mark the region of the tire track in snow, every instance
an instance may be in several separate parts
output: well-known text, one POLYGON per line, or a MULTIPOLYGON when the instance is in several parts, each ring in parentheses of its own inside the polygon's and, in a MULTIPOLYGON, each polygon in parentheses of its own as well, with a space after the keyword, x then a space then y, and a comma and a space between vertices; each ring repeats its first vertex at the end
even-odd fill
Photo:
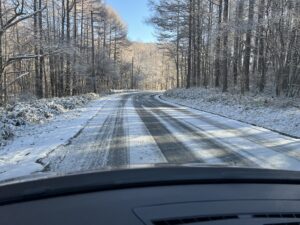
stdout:
POLYGON ((185 163, 200 163, 204 161, 198 158, 181 142, 154 116, 149 112, 142 107, 143 103, 144 105, 143 99, 139 99, 140 96, 135 96, 134 101, 134 105, 138 114, 153 137, 161 151, 169 163, 176 163, 180 164, 185 163))
POLYGON ((128 129, 126 129, 128 137, 129 145, 130 165, 156 164, 168 163, 167 161, 162 153, 160 149, 157 145, 153 137, 138 114, 134 106, 134 98, 132 95, 128 100, 125 106, 125 113, 126 117, 124 119, 124 126, 128 129))
MULTIPOLYGON (((254 143, 259 144, 275 151, 281 153, 285 154, 300 161, 300 154, 299 150, 300 146, 300 142, 299 140, 276 133, 273 132, 264 128, 258 127, 254 125, 252 131, 248 130, 247 131, 242 129, 237 130, 233 127, 215 120, 209 118, 204 115, 195 114, 185 109, 181 108, 177 108, 172 105, 169 106, 189 116, 194 118, 199 119, 216 127, 225 130, 230 130, 230 132, 238 136, 246 139, 254 143), (253 133, 254 128, 257 132, 253 133), (264 132, 269 132, 265 134, 261 134, 264 132), (274 141, 274 135, 277 137, 274 141)), ((235 122, 240 123, 239 120, 235 122)), ((198 111, 201 112, 201 110, 198 111)))
POLYGON ((194 113, 184 108, 180 108, 180 105, 175 104, 162 100, 157 100, 173 110, 168 113, 172 117, 182 117, 185 122, 196 129, 202 130, 219 142, 233 151, 238 153, 265 168, 279 169, 300 170, 299 144, 296 140, 291 141, 291 139, 272 132, 266 129, 253 126, 230 119, 224 118, 224 122, 218 121, 223 118, 223 117, 203 112, 198 109, 199 113, 194 113), (283 144, 285 139, 285 143, 292 142, 292 144, 283 144), (280 145, 276 144, 276 142, 282 143, 280 145), (297 152, 295 146, 299 147, 297 152))
POLYGON ((166 109, 169 108, 175 109, 175 107, 164 104, 154 99, 152 95, 146 97, 144 101, 146 107, 155 115, 163 121, 161 122, 166 124, 166 126, 170 126, 171 130, 177 130, 176 135, 174 132, 174 135, 182 136, 181 141, 185 144, 189 146, 191 151, 197 152, 197 155, 201 158, 207 163, 226 163, 227 165, 249 167, 259 167, 257 164, 233 151, 225 146, 220 144, 210 137, 205 134, 205 132, 201 132, 197 129, 194 128, 180 120, 171 116, 166 113, 166 109))
POLYGON ((62 146, 58 148, 47 157, 40 160, 45 165, 45 172, 48 171, 63 173, 85 171, 98 169, 109 166, 120 166, 116 164, 118 163, 122 164, 126 164, 128 160, 125 156, 128 154, 119 151, 112 154, 110 152, 110 146, 115 150, 115 146, 119 145, 119 139, 115 137, 120 137, 124 134, 121 132, 119 124, 123 117, 122 113, 124 105, 123 101, 129 97, 125 95, 120 98, 115 99, 113 103, 109 104, 102 108, 96 116, 82 129, 81 133, 69 142, 68 145, 62 146), (116 159, 116 163, 112 164, 111 162, 112 158, 116 159))
POLYGON ((106 166, 116 167, 120 166, 124 166, 129 164, 129 160, 128 145, 127 135, 124 128, 124 108, 127 100, 129 96, 127 94, 126 97, 120 100, 120 104, 116 113, 114 113, 114 120, 112 138, 111 137, 109 152, 107 161, 106 166))

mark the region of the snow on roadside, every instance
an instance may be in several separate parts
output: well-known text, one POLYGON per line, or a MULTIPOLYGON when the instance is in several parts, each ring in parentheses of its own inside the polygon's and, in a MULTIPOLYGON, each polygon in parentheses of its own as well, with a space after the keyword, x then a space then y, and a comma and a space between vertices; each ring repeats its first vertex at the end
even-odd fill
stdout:
POLYGON ((4 144, 8 139, 12 139, 15 135, 18 136, 18 133, 23 132, 25 128, 31 125, 36 124, 42 124, 54 118, 55 116, 85 105, 90 101, 99 98, 99 95, 93 94, 87 94, 85 95, 77 96, 61 98, 44 99, 38 100, 33 100, 26 102, 20 102, 9 105, 5 108, 0 108, 0 146, 4 144))
POLYGON ((190 89, 175 89, 165 92, 162 98, 171 102, 191 107, 237 120, 252 124, 300 138, 300 99, 282 98, 273 98, 272 96, 254 95, 249 94, 244 96, 237 94, 227 93, 223 93, 215 89, 209 89, 194 88, 190 89))
POLYGON ((114 96, 109 96, 92 101, 83 107, 74 109, 55 117, 50 123, 38 124, 32 126, 28 126, 19 137, 16 137, 13 142, 10 142, 5 146, 0 147, 0 181, 29 175, 36 172, 43 170, 43 166, 37 161, 40 159, 45 157, 55 149, 62 145, 67 144, 71 138, 72 138, 87 124, 89 120, 93 118, 106 103, 116 97, 114 96))

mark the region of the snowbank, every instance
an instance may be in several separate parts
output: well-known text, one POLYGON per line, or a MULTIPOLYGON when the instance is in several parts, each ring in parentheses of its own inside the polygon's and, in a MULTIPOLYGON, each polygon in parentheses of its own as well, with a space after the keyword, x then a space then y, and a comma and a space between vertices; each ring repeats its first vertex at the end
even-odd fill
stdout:
POLYGON ((0 107, 0 146, 4 144, 4 141, 13 138, 17 130, 22 130, 28 125, 36 124, 40 124, 45 122, 51 119, 55 116, 78 107, 82 107, 90 101, 99 97, 98 95, 94 94, 85 94, 87 95, 76 96, 61 98, 43 99, 39 100, 34 100, 27 102, 20 102, 10 105, 5 109, 0 107))
POLYGON ((191 88, 193 89, 175 89, 165 92, 162 98, 168 101, 175 103, 180 104, 223 116, 269 129, 296 137, 300 137, 300 99, 283 98, 276 98, 269 96, 254 94, 249 94, 244 96, 234 93, 223 93, 219 90, 213 89, 191 88))

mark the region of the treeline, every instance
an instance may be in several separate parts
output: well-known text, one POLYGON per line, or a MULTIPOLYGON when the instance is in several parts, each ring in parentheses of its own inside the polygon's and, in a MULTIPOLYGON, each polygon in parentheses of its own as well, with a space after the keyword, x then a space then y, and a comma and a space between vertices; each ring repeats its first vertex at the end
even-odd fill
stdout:
POLYGON ((177 72, 177 87, 193 87, 197 86, 210 87, 220 87, 225 93, 230 88, 236 89, 243 93, 251 91, 264 91, 271 88, 277 96, 284 95, 291 96, 300 95, 300 0, 162 0, 156 1, 150 0, 150 5, 154 15, 148 21, 155 25, 160 42, 170 44, 168 49, 174 60, 177 72))
POLYGON ((112 87, 120 85, 121 52, 124 47, 128 45, 126 26, 115 12, 98 0, 0 0, 0 103, 14 96, 33 95, 39 98, 48 97, 74 95, 89 92, 99 92, 112 87))
POLYGON ((175 82, 174 75, 176 72, 174 68, 174 63, 170 57, 166 49, 154 43, 147 43, 133 42, 127 49, 123 51, 124 55, 124 61, 128 63, 127 65, 133 70, 128 73, 128 68, 124 68, 124 73, 121 69, 121 76, 125 79, 123 84, 126 84, 126 80, 131 82, 124 87, 131 87, 131 84, 135 89, 146 90, 165 90, 170 89, 176 87, 175 82), (133 77, 132 79, 128 79, 128 75, 133 77))

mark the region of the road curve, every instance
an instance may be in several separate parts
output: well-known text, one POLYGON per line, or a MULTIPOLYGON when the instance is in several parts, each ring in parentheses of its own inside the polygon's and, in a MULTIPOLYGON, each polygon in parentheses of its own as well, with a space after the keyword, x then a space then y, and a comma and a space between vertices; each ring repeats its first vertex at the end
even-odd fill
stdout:
POLYGON ((300 169, 300 158, 292 157, 289 151, 285 152, 283 147, 279 150, 277 146, 266 146, 266 142, 252 126, 244 124, 239 127, 232 127, 218 119, 188 109, 161 101, 152 93, 126 93, 120 94, 101 108, 96 116, 91 119, 69 143, 54 150, 38 162, 44 166, 44 172, 50 171, 62 173, 100 169, 104 167, 112 167, 127 166, 139 164, 167 163, 180 164, 194 163, 205 164, 216 164, 245 167, 286 168, 298 166, 300 169))

